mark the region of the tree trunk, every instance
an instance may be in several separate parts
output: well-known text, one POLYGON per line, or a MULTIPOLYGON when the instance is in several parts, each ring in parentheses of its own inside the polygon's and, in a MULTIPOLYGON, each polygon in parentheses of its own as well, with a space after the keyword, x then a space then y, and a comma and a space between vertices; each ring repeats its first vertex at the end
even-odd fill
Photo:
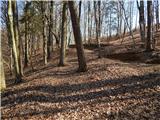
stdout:
POLYGON ((80 23, 81 13, 81 7, 82 1, 79 1, 79 21, 80 23))
POLYGON ((25 46, 24 59, 24 67, 27 67, 29 62, 29 45, 28 32, 28 23, 29 25, 28 20, 28 12, 29 2, 26 1, 25 5, 26 3, 25 8, 25 46))
POLYGON ((156 3, 156 31, 158 31, 159 25, 159 1, 157 0, 156 3))
MULTIPOLYGON (((55 4, 54 9, 55 13, 54 11, 55 15, 54 16, 54 31, 57 36, 58 36, 58 32, 57 31, 58 28, 57 25, 58 27, 57 22, 57 9, 56 11, 57 7, 55 4)), ((58 41, 56 39, 56 45, 58 49, 58 41)), ((52 51, 53 51, 53 50, 52 49, 52 51)))
POLYGON ((78 71, 81 72, 83 72, 87 70, 87 67, 85 58, 83 46, 82 42, 82 38, 80 30, 80 26, 78 20, 77 11, 75 7, 75 2, 73 1, 69 1, 68 3, 71 17, 73 30, 75 40, 77 52, 79 67, 78 71))
POLYGON ((18 19, 18 13, 17 2, 16 1, 12 1, 13 16, 14 28, 14 32, 16 39, 15 37, 16 43, 18 60, 19 64, 20 73, 21 77, 23 75, 22 62, 22 54, 21 56, 22 50, 22 46, 21 48, 22 44, 20 38, 19 32, 20 34, 18 19))
POLYGON ((47 44, 47 51, 48 55, 47 58, 50 59, 51 57, 51 53, 50 53, 52 49, 53 42, 53 38, 51 30, 52 32, 53 28, 53 1, 50 1, 50 7, 49 5, 50 9, 49 7, 50 10, 49 21, 50 19, 49 23, 50 21, 49 26, 49 36, 47 44))
POLYGON ((97 4, 96 6, 96 1, 94 1, 94 13, 95 17, 96 31, 96 39, 99 52, 98 53, 98 57, 101 58, 100 49, 100 38, 99 40, 100 34, 100 1, 98 1, 98 10, 99 16, 97 19, 97 6, 96 8, 97 4))
POLYGON ((138 4, 138 0, 137 2, 137 6, 139 10, 139 22, 140 30, 141 40, 144 44, 145 40, 145 25, 144 12, 144 1, 142 0, 140 2, 140 7, 138 4))
POLYGON ((47 64, 47 55, 48 57, 47 48, 47 22, 46 18, 47 14, 47 9, 46 11, 47 7, 46 8, 47 4, 45 1, 40 1, 42 2, 41 5, 42 10, 43 22, 43 54, 44 64, 47 64))
MULTIPOLYGON (((10 49, 10 71, 11 69, 10 75, 13 75, 13 68, 14 70, 13 65, 13 52, 12 47, 11 43, 12 45, 11 40, 12 42, 11 37, 11 31, 10 30, 9 17, 7 13, 7 17, 6 21, 7 19, 6 23, 7 31, 8 42, 10 49)), ((7 6, 8 8, 8 4, 7 2, 7 6)))
POLYGON ((151 30, 152 18, 152 1, 147 1, 147 25, 148 27, 147 32, 147 36, 146 47, 146 51, 151 51, 152 47, 151 49, 151 36, 152 30, 151 32, 152 28, 151 30))
POLYGON ((119 36, 120 35, 121 37, 122 31, 122 9, 121 5, 120 5, 122 1, 119 1, 118 5, 117 3, 118 10, 118 14, 117 12, 118 16, 118 22, 117 35, 119 36))
POLYGON ((91 44, 91 39, 90 30, 91 32, 90 26, 91 28, 90 23, 90 17, 91 19, 90 14, 91 14, 90 11, 91 13, 90 5, 90 1, 88 1, 88 43, 91 44))
POLYGON ((117 29, 116 33, 117 31, 116 35, 119 36, 120 32, 119 33, 120 23, 120 8, 118 3, 117 6, 117 29))
MULTIPOLYGON (((92 34, 94 37, 94 31, 91 29, 94 27, 94 23, 93 20, 91 20, 90 24, 91 28, 90 26, 89 37, 91 39, 92 34)), ((93 18, 92 12, 90 18, 91 19, 93 18)), ((91 42, 92 41, 90 41, 90 42, 91 42)))
POLYGON ((61 31, 62 29, 61 34, 61 44, 60 53, 60 57, 59 66, 64 66, 65 64, 65 56, 66 48, 66 44, 67 40, 66 42, 67 38, 67 4, 65 1, 63 4, 62 19, 62 27, 61 31))
POLYGON ((100 53, 101 48, 100 44, 101 30, 101 1, 98 1, 98 13, 99 17, 98 22, 98 41, 97 41, 99 53, 98 57, 101 58, 101 51, 100 53))
POLYGON ((16 42, 16 37, 14 33, 14 22, 13 18, 12 14, 13 16, 12 5, 12 1, 10 0, 7 2, 9 3, 8 6, 8 13, 9 19, 10 29, 12 42, 13 54, 14 61, 14 65, 16 77, 15 83, 18 83, 22 81, 20 71, 20 66, 18 60, 18 52, 16 42))
POLYGON ((111 11, 110 9, 109 18, 109 37, 111 38, 112 31, 111 24, 111 20, 112 16, 111 11))
POLYGON ((1 40, 3 39, 0 39, 0 92, 4 89, 6 88, 5 77, 3 64, 2 51, 2 44, 1 40))
POLYGON ((151 25, 151 48, 154 49, 155 49, 155 42, 156 42, 154 38, 155 29, 153 28, 155 28, 154 21, 154 11, 155 13, 154 8, 154 4, 153 2, 152 9, 153 7, 152 12, 151 25))
POLYGON ((14 71, 13 64, 14 64, 13 61, 13 50, 11 46, 10 52, 11 50, 10 55, 10 65, 11 71, 11 75, 13 75, 13 69, 14 71))
MULTIPOLYGON (((84 26, 83 36, 84 38, 84 42, 87 43, 86 37, 86 33, 87 29, 86 31, 87 22, 86 24, 87 16, 88 15, 84 14, 84 24, 83 22, 84 26)), ((83 13, 85 13, 86 10, 86 6, 84 4, 84 9, 83 13)))
POLYGON ((132 30, 132 23, 133 15, 132 17, 133 11, 134 6, 133 1, 129 1, 130 6, 129 4, 130 9, 129 12, 130 24, 130 30, 132 30))
POLYGON ((124 2, 119 2, 122 8, 124 15, 124 25, 125 23, 127 28, 128 27, 130 35, 132 37, 133 45, 134 49, 135 47, 135 43, 133 33, 133 31, 132 31, 130 26, 129 25, 127 16, 125 10, 124 6, 124 2))

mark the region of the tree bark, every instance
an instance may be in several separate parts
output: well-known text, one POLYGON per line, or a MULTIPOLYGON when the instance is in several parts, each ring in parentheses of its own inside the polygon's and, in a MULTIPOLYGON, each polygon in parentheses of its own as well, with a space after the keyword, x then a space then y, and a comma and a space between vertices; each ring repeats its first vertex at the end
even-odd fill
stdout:
POLYGON ((79 1, 79 21, 80 23, 81 13, 81 7, 82 1, 79 1))
POLYGON ((65 56, 66 48, 66 44, 67 40, 66 42, 67 38, 67 9, 66 11, 67 7, 67 3, 65 1, 63 4, 62 19, 62 27, 61 31, 62 29, 61 34, 61 44, 60 53, 60 57, 59 66, 64 66, 65 64, 65 56))
POLYGON ((21 75, 20 72, 20 66, 18 60, 18 52, 17 48, 18 50, 16 43, 17 45, 16 41, 16 37, 14 33, 14 23, 13 16, 12 5, 12 1, 10 0, 8 2, 8 13, 9 19, 10 29, 12 42, 13 54, 14 61, 14 65, 16 77, 15 83, 18 83, 22 81, 21 75))
POLYGON ((94 13, 95 17, 96 31, 96 38, 98 50, 98 57, 101 58, 100 47, 100 38, 99 40, 100 34, 100 4, 101 4, 99 0, 98 3, 98 14, 99 12, 98 16, 99 15, 97 19, 97 8, 96 1, 94 1, 94 13))
POLYGON ((147 52, 151 51, 152 47, 151 49, 151 34, 152 30, 151 32, 152 28, 151 30, 152 18, 152 1, 147 1, 147 25, 148 27, 147 32, 147 36, 146 47, 146 51, 149 51, 147 52))
POLYGON ((156 0, 156 31, 158 31, 160 25, 159 24, 159 2, 160 1, 156 0))
POLYGON ((17 2, 16 1, 12 1, 13 16, 14 28, 14 32, 16 39, 15 37, 16 43, 18 60, 19 64, 20 73, 21 77, 23 75, 22 62, 22 54, 21 56, 22 50, 22 46, 21 48, 22 44, 22 41, 21 43, 19 32, 20 34, 19 26, 18 17, 18 13, 17 2))
POLYGON ((88 1, 88 43, 91 44, 91 34, 90 36, 91 31, 90 26, 91 28, 90 23, 90 17, 91 19, 90 14, 91 14, 90 11, 91 13, 90 5, 90 1, 88 1))
POLYGON ((29 62, 29 45, 28 32, 28 23, 29 25, 27 18, 28 20, 28 12, 29 2, 26 1, 25 5, 26 3, 25 8, 25 46, 24 59, 24 67, 27 67, 29 62))
POLYGON ((59 33, 60 30, 59 29, 60 27, 61 29, 60 24, 58 24, 58 19, 57 19, 59 14, 58 13, 57 9, 56 11, 57 7, 56 5, 55 7, 55 15, 54 26, 55 30, 54 28, 55 32, 56 36, 57 34, 56 45, 58 49, 59 47, 59 45, 60 41, 59 43, 60 36, 59 38, 60 34, 59 36, 60 31, 59 33))
POLYGON ((47 44, 47 52, 48 54, 47 59, 50 59, 51 57, 51 52, 53 43, 53 39, 52 32, 51 32, 53 29, 53 1, 50 1, 50 6, 49 4, 50 9, 49 7, 50 12, 48 13, 50 13, 49 16, 49 23, 50 21, 49 26, 49 36, 47 44))
POLYGON ((43 54, 44 64, 47 64, 47 55, 48 57, 47 48, 47 19, 46 18, 47 14, 47 10, 45 9, 47 9, 46 5, 47 5, 45 1, 40 1, 42 2, 41 5, 42 10, 43 22, 43 54))
POLYGON ((141 40, 144 44, 145 40, 145 24, 144 11, 144 1, 142 0, 140 2, 140 7, 138 4, 138 0, 137 2, 137 6, 139 10, 139 22, 140 30, 141 40))
POLYGON ((85 59, 84 50, 82 42, 82 38, 80 30, 80 26, 79 24, 77 11, 75 7, 75 2, 73 1, 69 1, 68 3, 71 17, 73 30, 75 40, 77 52, 79 66, 78 70, 79 72, 83 72, 87 70, 86 60, 85 59))
POLYGON ((122 33, 122 11, 121 2, 123 1, 119 1, 117 4, 118 13, 117 11, 118 21, 117 34, 119 36, 123 36, 121 35, 122 33))
POLYGON ((2 54, 2 44, 1 40, 3 39, 0 39, 0 92, 6 88, 5 76, 4 71, 3 63, 2 54))
MULTIPOLYGON (((87 22, 86 24, 87 16, 88 15, 84 14, 84 23, 83 22, 84 26, 83 36, 84 38, 84 43, 87 43, 86 37, 86 33, 87 29, 86 31, 87 22)), ((84 9, 83 10, 85 11, 83 11, 85 14, 86 8, 86 6, 84 4, 84 9)), ((89 1, 88 0, 88 2, 89 2, 89 1)))

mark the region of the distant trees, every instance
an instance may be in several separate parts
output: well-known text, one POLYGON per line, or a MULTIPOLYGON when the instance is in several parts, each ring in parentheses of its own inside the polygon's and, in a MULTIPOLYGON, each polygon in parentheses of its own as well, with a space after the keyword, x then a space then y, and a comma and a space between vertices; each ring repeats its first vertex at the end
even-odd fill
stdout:
MULTIPOLYGON (((8 42, 10 50, 10 61, 9 59, 11 69, 13 65, 16 77, 16 84, 22 81, 23 70, 22 65, 24 68, 32 66, 32 60, 37 59, 36 55, 43 52, 42 56, 45 64, 47 64, 48 60, 52 60, 51 57, 53 50, 58 49, 59 53, 59 65, 61 66, 65 65, 66 44, 72 44, 73 34, 74 36, 77 53, 78 61, 79 66, 78 71, 87 71, 87 66, 84 51, 82 37, 84 37, 84 43, 87 44, 93 43, 94 41, 98 48, 98 57, 101 58, 101 37, 106 37, 110 39, 113 35, 117 35, 121 38, 123 29, 124 33, 123 35, 124 37, 127 31, 131 35, 134 42, 133 35, 133 15, 132 2, 124 1, 102 1, 93 1, 94 2, 89 1, 85 2, 81 1, 77 2, 70 1, 66 2, 45 1, 26 1, 22 4, 23 10, 19 15, 17 4, 17 1, 8 0, 10 1, 3 1, 3 10, 2 15, 6 26, 8 42), (68 13, 68 9, 70 13, 70 17, 68 17, 68 13), (81 34, 81 30, 83 30, 83 34, 81 34)), ((154 0, 155 11, 153 9, 152 1, 147 1, 147 25, 145 22, 145 16, 146 14, 144 10, 145 2, 142 0, 139 2, 137 1, 137 6, 139 14, 139 21, 141 41, 145 44, 145 51, 151 51, 154 47, 154 41, 153 28, 159 29, 159 0, 154 0), (153 20, 153 12, 155 12, 155 17, 153 20), (155 18, 156 27, 154 23, 153 23, 155 18), (145 30, 147 33, 147 38, 145 38, 146 35, 145 30)))
POLYGON ((9 24, 9 29, 10 29, 9 31, 11 35, 11 40, 13 52, 14 64, 16 78, 15 83, 18 83, 22 81, 22 77, 21 79, 22 75, 20 69, 20 64, 19 60, 21 58, 19 58, 20 56, 18 52, 19 52, 18 45, 19 41, 19 37, 17 33, 15 32, 18 32, 17 28, 18 28, 17 24, 15 24, 14 20, 18 20, 17 19, 13 18, 17 16, 13 16, 15 12, 16 11, 12 11, 17 9, 13 9, 13 6, 12 5, 16 4, 15 1, 9 0, 8 3, 8 12, 9 22, 8 20, 9 24))
POLYGON ((81 34, 79 21, 76 6, 75 8, 75 3, 74 1, 70 1, 68 2, 71 18, 72 24, 74 36, 76 45, 78 60, 79 66, 78 70, 79 72, 83 72, 87 70, 87 67, 85 57, 84 51, 83 49, 82 38, 81 34))

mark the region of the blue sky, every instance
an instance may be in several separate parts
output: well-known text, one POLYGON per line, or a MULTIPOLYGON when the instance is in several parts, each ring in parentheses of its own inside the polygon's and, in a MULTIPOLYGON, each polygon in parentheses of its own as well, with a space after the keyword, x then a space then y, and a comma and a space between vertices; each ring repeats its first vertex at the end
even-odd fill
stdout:
MULTIPOLYGON (((127 6, 127 2, 132 1, 133 3, 133 5, 132 5, 134 13, 133 14, 133 30, 137 24, 138 27, 139 23, 139 16, 137 7, 136 2, 136 0, 125 0, 126 4, 125 5, 125 9, 126 9, 128 5, 127 6)), ((18 3, 19 13, 22 13, 22 10, 24 1, 22 0, 18 0, 18 3)), ((81 21, 82 25, 81 23, 81 30, 83 34, 84 27, 83 22, 84 24, 83 14, 84 14, 83 10, 84 12, 83 8, 83 4, 82 6, 82 10, 81 21)), ((145 1, 145 12, 147 13, 147 5, 146 2, 147 4, 146 0, 145 1)), ((145 16, 147 19, 147 15, 146 13, 145 16)), ((160 12, 160 8, 159 6, 159 10, 160 12)), ((0 25, 2 25, 1 22, 0 25)), ((0 14, 1 16, 1 11, 0 14)), ((1 3, 0 5, 1 7, 1 3)), ((160 18, 160 15, 159 16, 160 18)))

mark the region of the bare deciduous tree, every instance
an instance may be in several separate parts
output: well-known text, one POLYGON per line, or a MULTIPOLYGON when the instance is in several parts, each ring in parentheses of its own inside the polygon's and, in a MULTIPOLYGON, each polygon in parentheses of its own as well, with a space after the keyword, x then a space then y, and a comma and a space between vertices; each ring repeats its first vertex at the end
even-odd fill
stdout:
POLYGON ((66 53, 65 54, 66 50, 67 34, 67 2, 64 2, 63 4, 62 17, 62 21, 61 36, 61 44, 60 53, 60 57, 59 66, 64 66, 65 64, 65 55, 66 53))
POLYGON ((81 72, 83 72, 87 70, 86 59, 85 61, 85 56, 83 48, 82 39, 80 28, 79 22, 78 19, 77 9, 75 7, 75 2, 73 1, 69 1, 68 3, 71 17, 73 30, 75 40, 77 52, 79 67, 78 71, 81 72))
POLYGON ((151 36, 152 30, 151 32, 152 28, 151 30, 152 18, 152 1, 147 1, 147 27, 148 25, 147 34, 146 47, 146 51, 151 51, 152 47, 151 49, 151 36))
POLYGON ((21 76, 22 78, 20 71, 20 66, 18 60, 19 60, 18 55, 18 49, 16 40, 19 41, 19 37, 16 35, 14 29, 15 31, 14 25, 15 27, 14 22, 13 14, 14 16, 13 12, 12 3, 14 1, 9 0, 8 3, 8 11, 9 21, 10 33, 11 31, 10 35, 11 33, 12 47, 13 51, 14 65, 16 78, 15 83, 18 83, 22 81, 22 80, 21 76))
POLYGON ((44 63, 47 64, 47 55, 48 57, 47 48, 47 17, 46 19, 47 13, 47 5, 45 1, 41 1, 41 5, 43 20, 43 53, 44 63))

